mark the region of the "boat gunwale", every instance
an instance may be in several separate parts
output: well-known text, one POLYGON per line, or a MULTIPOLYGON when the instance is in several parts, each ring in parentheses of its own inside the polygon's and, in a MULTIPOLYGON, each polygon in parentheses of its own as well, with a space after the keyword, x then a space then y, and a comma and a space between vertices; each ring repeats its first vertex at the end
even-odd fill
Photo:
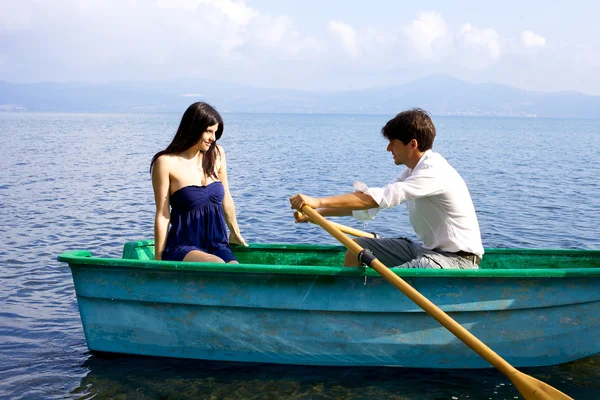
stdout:
MULTIPOLYGON (((369 276, 380 276, 374 269, 363 267, 326 266, 296 265, 254 264, 231 264, 173 261, 140 260, 136 259, 93 257, 90 250, 72 250, 62 253, 57 257, 57 261, 68 263, 70 267, 77 265, 93 266, 103 268, 126 268, 162 271, 174 271, 255 274, 308 275, 369 276)), ((479 269, 475 270, 437 269, 420 269, 390 268, 395 274, 402 277, 463 278, 550 278, 579 277, 600 277, 600 268, 556 268, 534 269, 479 269)), ((487 254, 569 256, 581 257, 600 258, 600 250, 507 249, 486 249, 487 254)), ((257 249, 279 249, 295 251, 307 251, 325 250, 338 251, 346 249, 342 246, 302 244, 252 244, 248 247, 236 247, 236 250, 245 252, 257 249)), ((153 245, 152 241, 127 242, 129 246, 146 246, 153 245)))

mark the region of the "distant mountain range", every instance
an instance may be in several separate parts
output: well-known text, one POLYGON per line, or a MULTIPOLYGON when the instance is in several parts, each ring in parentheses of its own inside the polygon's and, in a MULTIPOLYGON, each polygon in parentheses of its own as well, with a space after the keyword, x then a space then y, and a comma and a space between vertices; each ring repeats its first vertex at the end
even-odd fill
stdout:
POLYGON ((149 82, 71 83, 51 83, 15 84, 0 81, 0 111, 67 112, 181 112, 190 104, 196 101, 206 101, 216 106, 218 110, 226 112, 271 113, 378 114, 394 114, 406 108, 421 107, 436 115, 506 116, 525 117, 600 118, 600 96, 585 95, 577 92, 556 92, 548 93, 522 90, 500 84, 472 84, 447 76, 431 76, 403 84, 362 90, 313 92, 287 89, 267 89, 214 81, 188 80, 149 82))

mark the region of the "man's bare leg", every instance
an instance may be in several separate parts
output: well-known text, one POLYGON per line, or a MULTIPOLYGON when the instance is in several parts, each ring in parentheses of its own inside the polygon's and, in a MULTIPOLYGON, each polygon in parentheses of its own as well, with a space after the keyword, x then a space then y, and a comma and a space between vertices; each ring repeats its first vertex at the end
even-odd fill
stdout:
MULTIPOLYGON (((349 250, 347 250, 345 256, 344 262, 344 266, 349 267, 357 267, 362 265, 358 259, 358 257, 353 253, 349 250)), ((356 243, 356 239, 352 239, 355 241, 356 243)))

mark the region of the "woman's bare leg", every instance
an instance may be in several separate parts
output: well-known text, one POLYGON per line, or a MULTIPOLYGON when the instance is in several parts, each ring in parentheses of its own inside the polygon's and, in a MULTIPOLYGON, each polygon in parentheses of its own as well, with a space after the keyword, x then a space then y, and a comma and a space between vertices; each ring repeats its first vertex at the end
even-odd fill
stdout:
POLYGON ((224 263, 224 260, 217 256, 204 252, 197 250, 192 250, 185 256, 183 261, 202 262, 224 263))

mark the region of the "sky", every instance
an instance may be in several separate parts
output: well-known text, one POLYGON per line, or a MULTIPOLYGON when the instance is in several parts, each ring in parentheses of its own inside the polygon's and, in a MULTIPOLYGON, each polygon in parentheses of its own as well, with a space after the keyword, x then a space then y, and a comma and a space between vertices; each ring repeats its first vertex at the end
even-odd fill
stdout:
POLYGON ((0 80, 14 83, 59 82, 160 81, 175 79, 202 79, 238 83, 258 87, 303 89, 316 91, 359 89, 400 84, 430 75, 446 74, 473 83, 494 82, 524 89, 548 92, 567 90, 600 96, 600 1, 549 2, 545 1, 425 1, 411 2, 372 0, 245 0, 0 0, 0 80))

